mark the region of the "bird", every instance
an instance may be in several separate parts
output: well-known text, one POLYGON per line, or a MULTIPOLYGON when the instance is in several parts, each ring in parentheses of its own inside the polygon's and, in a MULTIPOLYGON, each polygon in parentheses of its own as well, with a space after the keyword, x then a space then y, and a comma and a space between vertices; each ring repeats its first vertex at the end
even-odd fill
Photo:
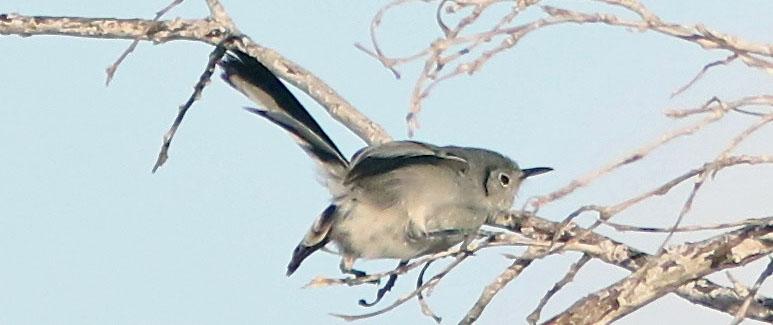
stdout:
POLYGON ((237 50, 230 50, 219 63, 223 80, 260 106, 246 109, 276 124, 291 134, 306 153, 322 166, 323 178, 332 196, 331 202, 321 213, 293 251, 285 275, 291 276, 307 257, 331 243, 335 245, 342 257, 339 267, 343 273, 361 277, 367 274, 352 267, 357 259, 395 259, 403 263, 418 257, 443 251, 461 243, 463 247, 475 238, 479 228, 492 217, 511 208, 518 189, 523 179, 553 170, 548 167, 522 169, 510 158, 491 150, 454 146, 439 146, 411 140, 394 141, 362 148, 347 160, 335 144, 287 87, 263 64, 248 54, 237 50))

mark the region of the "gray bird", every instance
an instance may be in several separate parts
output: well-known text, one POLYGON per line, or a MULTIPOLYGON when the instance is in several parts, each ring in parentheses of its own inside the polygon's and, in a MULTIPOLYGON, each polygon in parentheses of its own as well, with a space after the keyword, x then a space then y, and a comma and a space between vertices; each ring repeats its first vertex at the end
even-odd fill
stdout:
POLYGON ((288 276, 295 272, 305 258, 330 242, 335 244, 343 257, 340 266, 342 272, 364 277, 363 272, 352 269, 356 259, 397 259, 404 263, 413 258, 442 251, 460 243, 466 245, 489 218, 510 209, 519 186, 525 178, 553 170, 545 167, 522 169, 510 159, 498 153, 484 149, 449 146, 442 147, 414 141, 396 141, 361 149, 348 161, 307 111, 281 82, 262 64, 245 53, 235 52, 226 56, 220 63, 223 70, 223 79, 256 103, 260 104, 260 108, 247 110, 266 118, 290 132, 305 151, 321 164, 326 174, 326 183, 333 197, 332 202, 321 214, 295 249, 287 269, 288 276))

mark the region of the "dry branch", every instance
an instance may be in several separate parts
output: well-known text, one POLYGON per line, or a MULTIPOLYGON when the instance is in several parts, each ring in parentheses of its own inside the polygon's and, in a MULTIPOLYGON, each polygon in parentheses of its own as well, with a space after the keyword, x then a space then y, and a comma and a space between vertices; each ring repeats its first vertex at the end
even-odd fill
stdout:
POLYGON ((758 225, 747 227, 694 244, 685 244, 669 249, 654 257, 652 262, 636 271, 624 279, 577 302, 566 311, 545 323, 547 324, 607 324, 628 314, 656 299, 691 281, 726 268, 740 266, 767 255, 773 252, 773 225, 758 225))
MULTIPOLYGON (((689 211, 697 191, 708 177, 731 165, 773 163, 773 156, 731 156, 732 152, 752 134, 768 126, 773 119, 773 95, 762 94, 726 102, 715 97, 698 108, 671 110, 665 114, 675 119, 704 114, 700 120, 664 134, 656 140, 552 192, 530 201, 534 213, 521 212, 506 214, 489 221, 491 225, 507 229, 514 233, 489 234, 468 249, 472 251, 498 246, 529 246, 527 250, 486 287, 460 323, 467 324, 476 321, 494 297, 538 259, 564 251, 582 252, 584 257, 543 298, 528 321, 536 323, 543 305, 570 280, 589 257, 632 271, 628 277, 581 300, 547 323, 552 324, 609 323, 672 291, 688 301, 737 317, 736 322, 746 317, 773 323, 773 300, 755 295, 759 285, 772 272, 770 264, 751 289, 744 292, 718 285, 701 277, 722 269, 739 266, 768 254, 773 250, 770 219, 750 219, 733 223, 679 227, 681 217, 689 211), (758 118, 720 150, 715 159, 682 174, 653 189, 610 206, 588 204, 580 207, 560 224, 536 216, 540 207, 564 197, 618 168, 640 162, 653 151, 681 137, 695 135, 703 128, 735 112, 758 118), (609 221, 612 216, 653 197, 667 194, 674 187, 691 179, 695 180, 693 190, 683 206, 678 220, 668 229, 623 226, 609 221), (592 230, 604 224, 623 230, 674 232, 735 227, 741 228, 696 243, 667 248, 651 255, 597 234, 592 230), (593 226, 583 230, 571 221, 583 212, 595 212, 600 216, 593 226)), ((539 6, 541 0, 394 0, 377 12, 371 23, 372 50, 356 45, 400 77, 398 68, 405 63, 423 60, 423 68, 415 84, 407 119, 411 133, 417 126, 421 103, 441 82, 460 75, 476 73, 493 57, 515 47, 522 38, 546 27, 564 24, 599 24, 636 31, 648 31, 695 44, 706 50, 721 50, 727 58, 705 64, 692 80, 672 93, 676 95, 691 87, 713 68, 739 61, 752 70, 773 72, 773 45, 751 42, 697 24, 683 25, 664 21, 639 2, 632 0, 587 0, 621 8, 636 17, 627 18, 602 11, 587 13, 557 7, 539 6), (423 48, 409 55, 388 58, 378 34, 382 19, 393 9, 411 2, 437 3, 435 18, 442 34, 423 48), (489 27, 470 32, 481 16, 499 3, 511 4, 489 27), (529 10, 539 10, 540 17, 524 21, 521 14, 529 10)), ((156 44, 181 40, 194 41, 217 46, 186 104, 182 105, 162 147, 157 166, 165 160, 169 144, 184 115, 209 81, 215 63, 225 49, 238 49, 258 59, 278 76, 306 93, 325 108, 329 114, 369 144, 388 142, 390 138, 381 127, 364 116, 326 84, 301 67, 272 50, 256 44, 240 32, 218 0, 205 0, 211 17, 196 20, 184 19, 158 20, 170 8, 183 0, 175 0, 152 20, 99 18, 26 16, 15 14, 0 14, 0 34, 24 36, 49 35, 146 41, 156 44)), ((357 285, 376 279, 405 273, 418 266, 451 256, 457 257, 446 269, 384 309, 369 314, 339 317, 352 320, 376 316, 417 297, 424 313, 438 320, 423 299, 423 293, 432 289, 468 255, 450 250, 426 257, 392 271, 355 279, 315 279, 310 286, 357 285)), ((133 50, 133 44, 108 71, 108 80, 121 60, 133 50)))
POLYGON ((0 34, 5 35, 33 36, 40 35, 56 35, 108 39, 118 39, 150 41, 156 44, 181 40, 201 42, 215 46, 232 37, 232 42, 223 45, 227 48, 234 47, 255 57, 262 62, 276 75, 303 91, 325 108, 329 114, 369 144, 384 143, 391 139, 380 126, 363 115, 324 82, 309 72, 272 49, 258 45, 244 35, 236 34, 228 26, 215 19, 201 19, 197 20, 179 19, 159 21, 136 19, 94 18, 68 17, 26 16, 15 14, 0 14, 0 34))
MULTIPOLYGON (((522 212, 511 214, 504 214, 491 221, 490 225, 511 230, 534 240, 549 244, 555 237, 559 237, 557 244, 564 245, 562 250, 582 252, 589 255, 603 262, 617 266, 631 271, 635 271, 657 260, 650 255, 629 246, 600 235, 585 230, 572 223, 565 225, 543 219, 531 213, 522 212)), ((735 290, 718 285, 706 279, 694 279, 675 288, 674 293, 692 303, 697 304, 722 312, 734 315, 744 303, 745 297, 739 296, 735 290)), ((746 317, 762 321, 773 322, 773 299, 761 297, 751 303, 746 317)), ((769 223, 760 221, 752 223, 744 229, 748 229, 770 227, 769 223)), ((473 309, 481 311, 489 301, 479 301, 473 309)), ((492 296, 497 292, 488 292, 492 296)), ((475 317, 480 315, 479 311, 475 317)))
POLYGON ((638 16, 639 20, 625 19, 609 13, 584 13, 563 8, 544 6, 539 7, 546 16, 512 26, 512 22, 522 13, 536 6, 541 0, 523 0, 439 1, 436 19, 442 33, 438 38, 427 42, 427 46, 408 55, 391 57, 384 54, 383 46, 378 38, 378 27, 388 12, 406 3, 421 0, 395 0, 381 9, 372 19, 370 32, 373 52, 358 44, 359 48, 375 58, 396 75, 400 75, 397 69, 400 65, 419 60, 424 60, 423 70, 415 83, 409 112, 407 117, 410 134, 418 126, 417 115, 421 109, 421 103, 440 82, 464 74, 471 74, 479 71, 490 58, 516 46, 520 40, 527 35, 550 26, 565 24, 602 24, 614 27, 620 27, 635 31, 651 31, 673 38, 694 43, 707 50, 724 50, 730 53, 727 59, 707 64, 688 84, 674 91, 673 95, 683 92, 701 78, 709 68, 739 59, 749 67, 773 73, 773 45, 747 41, 706 27, 700 24, 689 26, 664 21, 637 1, 623 0, 597 0, 588 2, 600 2, 619 7, 638 16), (466 33, 469 28, 485 11, 490 10, 498 3, 512 3, 511 10, 500 15, 500 19, 486 31, 466 33), (450 27, 445 23, 441 13, 443 7, 450 15, 471 7, 472 11, 460 18, 456 26, 450 27), (493 43, 495 39, 501 39, 500 43, 472 54, 474 50, 493 43))

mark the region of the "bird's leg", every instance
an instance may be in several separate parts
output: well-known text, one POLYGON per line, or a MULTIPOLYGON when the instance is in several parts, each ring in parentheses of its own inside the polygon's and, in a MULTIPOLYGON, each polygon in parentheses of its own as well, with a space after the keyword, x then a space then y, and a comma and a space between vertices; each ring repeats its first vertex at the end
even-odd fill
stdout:
MULTIPOLYGON (((419 275, 417 279, 416 288, 417 289, 423 286, 423 278, 426 271, 430 265, 433 261, 434 260, 428 260, 422 268, 419 275)), ((419 291, 419 295, 421 294, 419 291)))
POLYGON ((472 250, 468 249, 468 245, 477 237, 477 233, 473 233, 467 235, 461 244, 460 249, 460 253, 465 254, 468 256, 471 256, 475 254, 472 250))
MULTIPOLYGON (((360 299, 359 302, 360 305, 366 307, 371 307, 375 305, 382 299, 385 294, 391 290, 396 282, 398 275, 396 274, 391 274, 387 282, 384 287, 378 290, 377 295, 374 301, 370 303, 366 302, 364 299, 360 299)), ((396 271, 408 264, 408 260, 401 260, 395 270, 396 271)))
POLYGON ((422 312, 426 315, 431 316, 435 320, 437 324, 441 324, 441 318, 433 314, 426 304, 426 302, 421 290, 418 290, 424 285, 423 278, 425 273, 430 265, 434 261, 429 259, 425 264, 421 270, 417 279, 416 286, 417 294, 417 298, 421 306, 422 312))
MULTIPOLYGON (((348 256, 344 256, 340 262, 339 267, 342 273, 347 274, 353 275, 356 279, 368 276, 366 272, 359 270, 353 269, 353 265, 356 259, 352 257, 348 256)), ((381 283, 379 279, 374 279, 376 280, 368 281, 368 283, 377 284, 381 283)))

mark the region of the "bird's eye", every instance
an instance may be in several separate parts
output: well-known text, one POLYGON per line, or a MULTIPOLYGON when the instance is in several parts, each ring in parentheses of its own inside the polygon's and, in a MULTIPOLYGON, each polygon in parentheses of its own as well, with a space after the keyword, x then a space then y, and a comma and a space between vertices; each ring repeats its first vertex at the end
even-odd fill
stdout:
POLYGON ((504 173, 500 173, 499 176, 499 180, 502 186, 508 186, 510 182, 510 176, 504 173))

